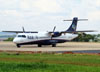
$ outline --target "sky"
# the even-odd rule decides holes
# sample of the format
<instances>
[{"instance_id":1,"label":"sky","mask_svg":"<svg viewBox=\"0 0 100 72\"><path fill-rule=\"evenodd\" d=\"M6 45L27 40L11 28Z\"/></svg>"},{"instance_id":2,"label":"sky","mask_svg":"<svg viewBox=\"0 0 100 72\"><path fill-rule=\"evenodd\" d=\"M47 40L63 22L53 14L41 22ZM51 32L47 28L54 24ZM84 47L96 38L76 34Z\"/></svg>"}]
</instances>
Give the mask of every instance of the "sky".
<instances>
[{"instance_id":1,"label":"sky","mask_svg":"<svg viewBox=\"0 0 100 72\"><path fill-rule=\"evenodd\" d=\"M82 21L78 22L77 30L97 30L99 34L100 32L100 0L0 0L0 31L7 30L14 30L14 31L18 30L18 31L22 30L22 26L24 27L26 31L52 31L55 25L56 27L56 31L62 31L67 30L67 29L71 24L71 22L65 22L62 20L68 19L72 19L74 17L78 17L80 19L88 19L88 21Z\"/></svg>"}]
</instances>

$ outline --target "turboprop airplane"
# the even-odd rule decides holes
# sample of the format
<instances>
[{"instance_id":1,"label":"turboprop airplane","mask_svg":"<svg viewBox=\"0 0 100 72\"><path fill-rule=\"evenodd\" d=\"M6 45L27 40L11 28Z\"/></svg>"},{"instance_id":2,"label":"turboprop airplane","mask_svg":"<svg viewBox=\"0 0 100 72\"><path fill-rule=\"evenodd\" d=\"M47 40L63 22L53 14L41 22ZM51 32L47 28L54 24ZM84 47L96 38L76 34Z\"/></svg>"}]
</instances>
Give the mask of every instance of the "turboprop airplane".
<instances>
[{"instance_id":1,"label":"turboprop airplane","mask_svg":"<svg viewBox=\"0 0 100 72\"><path fill-rule=\"evenodd\" d=\"M39 46L37 47L42 47L42 45L52 45L52 47L56 47L57 42L58 43L62 43L73 40L74 38L78 37L78 33L91 32L93 32L93 30L80 31L76 31L77 26L77 22L79 21L88 20L86 19L79 19L76 17L74 17L73 20L63 20L66 21L72 21L72 24L71 25L67 30L59 32L57 31L55 31L56 25L54 28L52 32L40 32L26 31L25 31L23 26L23 31L2 31L4 32L8 32L17 33L17 34L13 41L16 45L18 48L22 46L20 45L31 45L29 44L33 45L31 44L36 44Z\"/></svg>"}]
</instances>

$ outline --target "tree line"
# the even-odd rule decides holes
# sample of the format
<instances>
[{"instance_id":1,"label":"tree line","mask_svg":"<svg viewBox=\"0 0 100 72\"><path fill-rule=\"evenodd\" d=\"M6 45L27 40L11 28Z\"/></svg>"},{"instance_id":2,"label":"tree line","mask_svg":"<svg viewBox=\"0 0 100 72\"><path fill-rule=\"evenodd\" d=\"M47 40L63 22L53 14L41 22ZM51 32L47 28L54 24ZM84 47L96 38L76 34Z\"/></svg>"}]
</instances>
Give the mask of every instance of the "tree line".
<instances>
[{"instance_id":1,"label":"tree line","mask_svg":"<svg viewBox=\"0 0 100 72\"><path fill-rule=\"evenodd\" d=\"M94 35L88 34L82 33L84 34L78 34L80 35L76 38L71 41L78 42L100 42L100 34Z\"/></svg>"}]
</instances>

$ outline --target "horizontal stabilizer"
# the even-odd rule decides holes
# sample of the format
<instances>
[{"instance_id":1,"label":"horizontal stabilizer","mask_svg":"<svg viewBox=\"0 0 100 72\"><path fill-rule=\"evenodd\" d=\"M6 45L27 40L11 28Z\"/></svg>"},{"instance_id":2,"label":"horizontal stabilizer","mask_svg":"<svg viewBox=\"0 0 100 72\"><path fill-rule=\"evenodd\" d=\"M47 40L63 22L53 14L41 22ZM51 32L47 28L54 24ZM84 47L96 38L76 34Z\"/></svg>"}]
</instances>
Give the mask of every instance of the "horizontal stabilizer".
<instances>
[{"instance_id":1,"label":"horizontal stabilizer","mask_svg":"<svg viewBox=\"0 0 100 72\"><path fill-rule=\"evenodd\" d=\"M76 21L88 21L88 19L79 19ZM73 21L73 19L68 19L70 20L62 20L65 21Z\"/></svg>"}]
</instances>

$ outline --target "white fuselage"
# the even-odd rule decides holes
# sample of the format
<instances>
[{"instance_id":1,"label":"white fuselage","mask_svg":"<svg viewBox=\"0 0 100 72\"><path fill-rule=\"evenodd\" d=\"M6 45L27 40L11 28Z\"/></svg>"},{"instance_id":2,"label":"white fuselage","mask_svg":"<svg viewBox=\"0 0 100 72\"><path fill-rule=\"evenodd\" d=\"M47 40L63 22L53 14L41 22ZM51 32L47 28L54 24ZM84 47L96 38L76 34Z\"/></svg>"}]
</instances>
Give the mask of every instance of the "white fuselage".
<instances>
[{"instance_id":1,"label":"white fuselage","mask_svg":"<svg viewBox=\"0 0 100 72\"><path fill-rule=\"evenodd\" d=\"M54 44L54 42L57 43L63 43L64 40L64 42L69 41L77 37L78 35L77 34L73 34L69 33L63 34L60 36L56 37L52 37L52 40L51 37L47 32L41 32L37 33L18 33L16 37L14 38L13 42L17 44L26 44L24 43L29 44L27 43L32 44L30 43L35 44L41 43L45 44L47 41L49 45L49 41L51 45L53 41ZM46 43L46 45L47 45L47 44Z\"/></svg>"}]
</instances>

